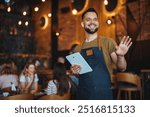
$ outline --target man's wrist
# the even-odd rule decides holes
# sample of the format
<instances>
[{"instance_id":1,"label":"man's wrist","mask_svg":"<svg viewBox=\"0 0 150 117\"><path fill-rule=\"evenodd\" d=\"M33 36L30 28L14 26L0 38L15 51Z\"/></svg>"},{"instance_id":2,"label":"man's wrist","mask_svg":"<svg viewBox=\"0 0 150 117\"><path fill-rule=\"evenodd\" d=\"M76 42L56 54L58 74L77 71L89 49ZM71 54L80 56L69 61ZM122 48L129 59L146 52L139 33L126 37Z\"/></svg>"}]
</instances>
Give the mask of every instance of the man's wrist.
<instances>
[{"instance_id":1,"label":"man's wrist","mask_svg":"<svg viewBox=\"0 0 150 117\"><path fill-rule=\"evenodd\" d=\"M116 53L116 50L115 52L118 57L124 57L124 55L120 55Z\"/></svg>"}]
</instances>

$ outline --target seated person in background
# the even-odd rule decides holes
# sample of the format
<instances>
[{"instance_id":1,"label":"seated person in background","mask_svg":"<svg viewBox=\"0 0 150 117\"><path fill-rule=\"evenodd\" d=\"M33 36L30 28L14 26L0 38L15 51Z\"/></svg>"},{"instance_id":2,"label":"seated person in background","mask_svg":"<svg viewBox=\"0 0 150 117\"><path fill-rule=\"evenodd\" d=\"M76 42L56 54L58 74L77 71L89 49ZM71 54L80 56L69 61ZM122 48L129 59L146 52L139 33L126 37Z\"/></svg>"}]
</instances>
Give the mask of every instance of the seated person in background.
<instances>
[{"instance_id":1,"label":"seated person in background","mask_svg":"<svg viewBox=\"0 0 150 117\"><path fill-rule=\"evenodd\" d=\"M27 63L21 75L20 76L20 84L21 92L24 93L32 93L32 94L37 92L38 90L38 80L39 80L37 75L35 71L35 64L32 62L28 62L30 63Z\"/></svg>"},{"instance_id":2,"label":"seated person in background","mask_svg":"<svg viewBox=\"0 0 150 117\"><path fill-rule=\"evenodd\" d=\"M4 65L1 71L0 76L0 87L3 91L11 93L11 88L12 84L16 87L18 87L18 76L16 75L16 71L13 70L15 69L13 69L11 64L4 64Z\"/></svg>"},{"instance_id":3,"label":"seated person in background","mask_svg":"<svg viewBox=\"0 0 150 117\"><path fill-rule=\"evenodd\" d=\"M70 76L73 82L78 86L79 82L79 80L76 75L71 74ZM75 48L79 45L77 44L73 44L70 49L69 54L71 54L75 53Z\"/></svg>"},{"instance_id":4,"label":"seated person in background","mask_svg":"<svg viewBox=\"0 0 150 117\"><path fill-rule=\"evenodd\" d=\"M45 82L47 77L45 73L40 73L39 71L42 71L43 72L45 69L43 65L42 66L42 61L38 59L36 59L35 62L35 68L37 72L39 80L38 81L38 90L41 91L44 87L45 89L46 83Z\"/></svg>"},{"instance_id":5,"label":"seated person in background","mask_svg":"<svg viewBox=\"0 0 150 117\"><path fill-rule=\"evenodd\" d=\"M46 94L48 95L53 94L57 94L62 96L63 95L66 93L70 93L71 88L72 84L72 81L71 80L66 73L66 69L63 63L56 63L53 70L53 79L49 81L48 86L46 90Z\"/></svg>"},{"instance_id":6,"label":"seated person in background","mask_svg":"<svg viewBox=\"0 0 150 117\"><path fill-rule=\"evenodd\" d=\"M57 58L57 62L60 63L66 64L65 63L65 58L61 56Z\"/></svg>"}]
</instances>

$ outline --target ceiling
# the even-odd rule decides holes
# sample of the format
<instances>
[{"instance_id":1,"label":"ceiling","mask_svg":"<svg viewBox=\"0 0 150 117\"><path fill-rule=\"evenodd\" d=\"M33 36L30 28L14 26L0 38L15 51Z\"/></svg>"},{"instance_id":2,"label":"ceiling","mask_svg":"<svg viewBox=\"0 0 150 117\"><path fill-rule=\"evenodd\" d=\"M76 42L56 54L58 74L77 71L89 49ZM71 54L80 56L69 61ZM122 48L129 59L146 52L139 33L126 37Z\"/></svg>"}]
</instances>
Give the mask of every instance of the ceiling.
<instances>
[{"instance_id":1,"label":"ceiling","mask_svg":"<svg viewBox=\"0 0 150 117\"><path fill-rule=\"evenodd\" d=\"M22 14L23 11L26 11L28 15L31 15L32 7L33 6L37 4L41 3L41 0L0 0L0 5L3 7L0 7L0 9L4 10L8 9L6 8L10 6L12 8L12 12L10 13L18 14Z\"/></svg>"},{"instance_id":2,"label":"ceiling","mask_svg":"<svg viewBox=\"0 0 150 117\"><path fill-rule=\"evenodd\" d=\"M16 4L21 5L25 4L32 5L37 4L41 2L41 0L0 0L0 3L9 4L7 5L11 4L10 5Z\"/></svg>"}]
</instances>

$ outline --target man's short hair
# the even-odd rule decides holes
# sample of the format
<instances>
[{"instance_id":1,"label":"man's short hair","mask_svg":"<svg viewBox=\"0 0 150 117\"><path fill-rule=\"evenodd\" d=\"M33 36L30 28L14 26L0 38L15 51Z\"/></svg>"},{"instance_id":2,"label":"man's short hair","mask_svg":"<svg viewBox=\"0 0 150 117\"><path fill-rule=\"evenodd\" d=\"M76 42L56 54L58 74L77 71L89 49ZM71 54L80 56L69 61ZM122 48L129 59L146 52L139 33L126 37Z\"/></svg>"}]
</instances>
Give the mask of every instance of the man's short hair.
<instances>
[{"instance_id":1,"label":"man's short hair","mask_svg":"<svg viewBox=\"0 0 150 117\"><path fill-rule=\"evenodd\" d=\"M89 12L95 12L98 17L98 14L94 8L91 8L87 9L87 10L83 12L82 17L83 20L85 15L85 14Z\"/></svg>"}]
</instances>

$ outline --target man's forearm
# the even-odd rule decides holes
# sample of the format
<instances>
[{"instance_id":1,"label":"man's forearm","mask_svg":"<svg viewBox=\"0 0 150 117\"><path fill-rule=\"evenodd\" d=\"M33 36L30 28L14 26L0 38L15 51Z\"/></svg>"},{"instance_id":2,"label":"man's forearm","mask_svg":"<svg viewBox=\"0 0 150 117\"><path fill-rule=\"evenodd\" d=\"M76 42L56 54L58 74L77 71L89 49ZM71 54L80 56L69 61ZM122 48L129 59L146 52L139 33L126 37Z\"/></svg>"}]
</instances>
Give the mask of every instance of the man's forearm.
<instances>
[{"instance_id":1,"label":"man's forearm","mask_svg":"<svg viewBox=\"0 0 150 117\"><path fill-rule=\"evenodd\" d=\"M124 56L117 56L117 66L118 70L123 71L125 71L127 66L127 64Z\"/></svg>"}]
</instances>

